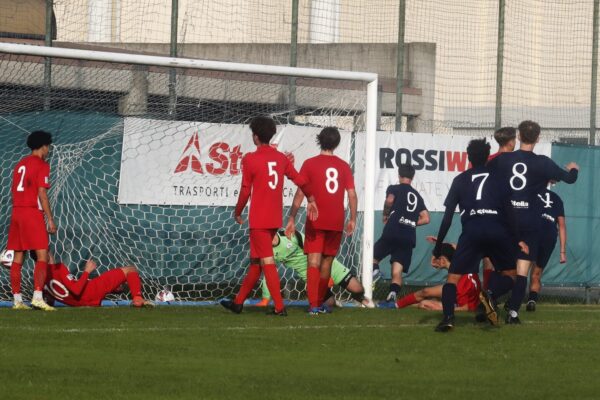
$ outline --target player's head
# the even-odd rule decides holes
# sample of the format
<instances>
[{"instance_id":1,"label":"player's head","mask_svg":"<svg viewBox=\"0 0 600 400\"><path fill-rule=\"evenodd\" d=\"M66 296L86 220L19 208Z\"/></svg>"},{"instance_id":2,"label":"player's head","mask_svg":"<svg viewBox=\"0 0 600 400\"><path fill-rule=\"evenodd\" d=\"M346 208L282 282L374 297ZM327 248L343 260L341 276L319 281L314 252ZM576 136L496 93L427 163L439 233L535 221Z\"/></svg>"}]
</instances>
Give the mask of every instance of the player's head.
<instances>
[{"instance_id":1,"label":"player's head","mask_svg":"<svg viewBox=\"0 0 600 400\"><path fill-rule=\"evenodd\" d=\"M516 143L516 129L513 127L504 127L495 131L494 136L496 141L500 147L510 147L511 152L514 148Z\"/></svg>"},{"instance_id":2,"label":"player's head","mask_svg":"<svg viewBox=\"0 0 600 400\"><path fill-rule=\"evenodd\" d=\"M321 150L327 151L331 151L335 150L338 146L341 140L341 136L339 130L334 127L325 127L317 136L317 144L320 146Z\"/></svg>"},{"instance_id":3,"label":"player's head","mask_svg":"<svg viewBox=\"0 0 600 400\"><path fill-rule=\"evenodd\" d=\"M438 264L433 265L436 268L441 268L448 269L452 261L453 256L455 252L455 248L452 244L448 243L443 243L441 247L441 254L438 260Z\"/></svg>"},{"instance_id":4,"label":"player's head","mask_svg":"<svg viewBox=\"0 0 600 400\"><path fill-rule=\"evenodd\" d=\"M46 157L49 152L52 141L52 135L48 132L42 130L38 130L29 134L27 138L26 144L32 151L41 150L42 156Z\"/></svg>"},{"instance_id":5,"label":"player's head","mask_svg":"<svg viewBox=\"0 0 600 400\"><path fill-rule=\"evenodd\" d=\"M276 129L277 130L275 121L271 118L266 116L253 117L249 125L255 139L258 140L259 144L269 144L271 140L276 133Z\"/></svg>"},{"instance_id":6,"label":"player's head","mask_svg":"<svg viewBox=\"0 0 600 400\"><path fill-rule=\"evenodd\" d=\"M485 139L474 139L469 142L467 149L468 158L473 167L477 167L485 165L489 156L490 152L490 146Z\"/></svg>"},{"instance_id":7,"label":"player's head","mask_svg":"<svg viewBox=\"0 0 600 400\"><path fill-rule=\"evenodd\" d=\"M404 164L400 164L398 168L398 173L401 180L403 179L407 179L411 181L414 177L415 173L415 168L410 164L406 163Z\"/></svg>"},{"instance_id":8,"label":"player's head","mask_svg":"<svg viewBox=\"0 0 600 400\"><path fill-rule=\"evenodd\" d=\"M520 123L518 127L520 141L524 144L535 144L539 139L541 129L539 124L535 122L527 120Z\"/></svg>"}]
</instances>

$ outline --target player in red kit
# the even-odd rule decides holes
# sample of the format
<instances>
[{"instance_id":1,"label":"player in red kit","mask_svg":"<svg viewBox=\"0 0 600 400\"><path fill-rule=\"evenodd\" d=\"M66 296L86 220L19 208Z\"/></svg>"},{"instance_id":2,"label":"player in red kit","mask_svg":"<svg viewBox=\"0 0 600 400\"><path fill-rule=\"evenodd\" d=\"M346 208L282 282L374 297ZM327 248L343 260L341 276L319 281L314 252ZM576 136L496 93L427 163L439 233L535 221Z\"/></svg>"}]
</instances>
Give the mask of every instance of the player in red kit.
<instances>
[{"instance_id":1,"label":"player in red kit","mask_svg":"<svg viewBox=\"0 0 600 400\"><path fill-rule=\"evenodd\" d=\"M60 262L56 262L50 253L48 267L44 289L44 294L50 303L58 301L69 306L78 307L84 306L93 307L101 306L102 300L109 294L119 292L122 285L128 284L132 298L132 307L154 307L154 303L143 298L142 293L141 281L136 266L129 266L112 269L92 279L88 279L90 274L98 267L93 260L87 260L83 274L78 278L72 275L67 266Z\"/></svg>"},{"instance_id":2,"label":"player in red kit","mask_svg":"<svg viewBox=\"0 0 600 400\"><path fill-rule=\"evenodd\" d=\"M243 307L243 303L261 276L261 270L264 275L275 306L273 314L281 316L287 315L281 294L280 281L274 258L272 244L273 237L282 224L283 198L283 176L287 177L304 190L306 181L298 173L289 159L275 148L268 144L276 132L276 125L274 120L268 117L254 117L250 123L254 143L257 147L256 151L246 154L242 161L242 181L240 193L234 214L235 221L240 224L244 223L241 214L252 193L249 214L250 236L250 266L239 291L234 300L223 300L219 304L235 313L240 313ZM316 206L312 197L309 208L316 213Z\"/></svg>"},{"instance_id":3,"label":"player in red kit","mask_svg":"<svg viewBox=\"0 0 600 400\"><path fill-rule=\"evenodd\" d=\"M53 218L46 190L50 189L50 165L45 161L49 154L52 137L50 133L43 131L34 131L27 137L27 146L32 150L31 154L20 160L14 168L12 187L12 213L9 227L7 249L14 250L14 259L10 267L11 284L14 300L14 309L29 309L24 303L21 294L21 270L24 258L24 251L34 250L37 257L34 270L34 292L31 304L34 308L49 311L55 310L43 300L42 292L44 284L48 259L48 233L54 234L57 228ZM47 218L44 222L44 213Z\"/></svg>"},{"instance_id":4,"label":"player in red kit","mask_svg":"<svg viewBox=\"0 0 600 400\"><path fill-rule=\"evenodd\" d=\"M305 227L305 240L304 251L308 256L307 281L307 294L309 301L309 314L313 315L331 311L328 307L321 305L327 290L330 277L332 263L340 247L345 219L345 210L344 201L346 192L348 193L350 217L345 229L347 235L351 235L355 229L358 202L354 184L354 180L350 166L343 160L334 155L334 151L342 140L337 127L326 127L316 137L321 150L319 155L306 160L300 170L300 174L308 180L308 187L320 208L316 220L307 219ZM286 228L286 234L291 235L295 230L295 217L304 195L301 191L297 190Z\"/></svg>"}]
</instances>

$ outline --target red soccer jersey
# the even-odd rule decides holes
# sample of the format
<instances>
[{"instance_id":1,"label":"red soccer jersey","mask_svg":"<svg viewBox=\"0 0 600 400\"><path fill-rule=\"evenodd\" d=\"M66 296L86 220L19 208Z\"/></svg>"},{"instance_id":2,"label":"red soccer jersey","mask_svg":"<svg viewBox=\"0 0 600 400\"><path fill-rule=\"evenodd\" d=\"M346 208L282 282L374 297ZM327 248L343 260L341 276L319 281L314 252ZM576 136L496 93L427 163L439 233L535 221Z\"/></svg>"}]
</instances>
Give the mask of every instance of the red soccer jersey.
<instances>
[{"instance_id":1,"label":"red soccer jersey","mask_svg":"<svg viewBox=\"0 0 600 400\"><path fill-rule=\"evenodd\" d=\"M49 178L50 170L49 164L37 156L29 155L20 160L15 167L13 173L13 180L11 189L12 195L13 207L32 207L41 208L38 198L38 189L41 187L50 188Z\"/></svg>"},{"instance_id":2,"label":"red soccer jersey","mask_svg":"<svg viewBox=\"0 0 600 400\"><path fill-rule=\"evenodd\" d=\"M476 309L479 302L479 293L481 289L481 285L478 274L465 274L467 275L462 275L457 284L457 305L459 306L468 305L468 310L472 311Z\"/></svg>"},{"instance_id":3,"label":"red soccer jersey","mask_svg":"<svg viewBox=\"0 0 600 400\"><path fill-rule=\"evenodd\" d=\"M300 173L308 182L308 187L311 193L314 197L318 208L318 217L316 221L307 220L307 226L311 226L314 229L321 230L342 231L344 227L345 215L344 198L345 200L345 191L349 189L354 189L354 180L350 166L343 160L334 155L319 155L306 160L301 168Z\"/></svg>"},{"instance_id":4,"label":"red soccer jersey","mask_svg":"<svg viewBox=\"0 0 600 400\"><path fill-rule=\"evenodd\" d=\"M283 177L286 176L299 186L303 186L305 181L298 173L291 162L285 155L269 145L262 145L257 147L257 151L246 154L242 161L242 185L235 212L236 216L241 214L251 194L252 196L249 214L249 225L251 229L273 229L280 228L282 224L283 202L282 198L283 190Z\"/></svg>"},{"instance_id":5,"label":"red soccer jersey","mask_svg":"<svg viewBox=\"0 0 600 400\"><path fill-rule=\"evenodd\" d=\"M54 299L70 306L86 306L82 300L82 295L88 282L89 273L83 272L79 279L75 278L64 264L61 263L57 264L48 264L46 279L46 283L44 289L45 293Z\"/></svg>"},{"instance_id":6,"label":"red soccer jersey","mask_svg":"<svg viewBox=\"0 0 600 400\"><path fill-rule=\"evenodd\" d=\"M495 158L499 155L501 154L501 152L497 152L488 156L488 160L486 161L490 161Z\"/></svg>"}]
</instances>

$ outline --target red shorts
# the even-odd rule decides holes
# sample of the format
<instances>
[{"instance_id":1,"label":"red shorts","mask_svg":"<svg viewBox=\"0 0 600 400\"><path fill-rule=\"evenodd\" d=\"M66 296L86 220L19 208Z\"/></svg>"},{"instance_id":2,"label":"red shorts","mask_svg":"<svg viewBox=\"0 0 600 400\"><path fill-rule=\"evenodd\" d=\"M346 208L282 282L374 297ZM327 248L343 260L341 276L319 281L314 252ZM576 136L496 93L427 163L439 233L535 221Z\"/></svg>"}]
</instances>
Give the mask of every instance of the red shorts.
<instances>
[{"instance_id":1,"label":"red shorts","mask_svg":"<svg viewBox=\"0 0 600 400\"><path fill-rule=\"evenodd\" d=\"M304 252L305 254L318 253L328 256L333 256L337 255L341 242L343 232L339 231L319 230L311 228L307 226L305 231Z\"/></svg>"},{"instance_id":2,"label":"red shorts","mask_svg":"<svg viewBox=\"0 0 600 400\"><path fill-rule=\"evenodd\" d=\"M48 235L44 218L43 212L34 207L13 207L8 235L7 249L16 251L39 250L48 249Z\"/></svg>"},{"instance_id":3,"label":"red shorts","mask_svg":"<svg viewBox=\"0 0 600 400\"><path fill-rule=\"evenodd\" d=\"M116 268L103 273L99 276L89 281L86 286L81 297L80 306L100 306L103 299L109 294L117 290L119 286L126 282L126 276L121 268Z\"/></svg>"},{"instance_id":4,"label":"red shorts","mask_svg":"<svg viewBox=\"0 0 600 400\"><path fill-rule=\"evenodd\" d=\"M272 243L273 239L277 232L277 229L250 229L250 257L254 259L259 258L273 257L273 248Z\"/></svg>"}]
</instances>

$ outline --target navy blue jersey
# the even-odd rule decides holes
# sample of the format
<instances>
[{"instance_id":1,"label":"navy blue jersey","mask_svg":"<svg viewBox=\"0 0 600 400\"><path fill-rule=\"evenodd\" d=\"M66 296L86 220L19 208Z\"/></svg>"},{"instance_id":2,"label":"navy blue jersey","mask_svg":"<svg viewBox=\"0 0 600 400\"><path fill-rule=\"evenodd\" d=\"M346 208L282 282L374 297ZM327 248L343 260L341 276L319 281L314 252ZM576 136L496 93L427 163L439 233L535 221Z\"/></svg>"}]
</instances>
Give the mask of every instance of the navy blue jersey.
<instances>
[{"instance_id":1,"label":"navy blue jersey","mask_svg":"<svg viewBox=\"0 0 600 400\"><path fill-rule=\"evenodd\" d=\"M568 183L573 183L577 180L578 172L574 169L568 172L561 168L548 157L528 151L519 150L512 152L502 153L488 163L488 167L499 174L502 178L502 185L506 186L512 193L511 200L518 221L520 230L537 230L540 226L540 203L537 198L537 194L543 192L550 180L561 181Z\"/></svg>"},{"instance_id":2,"label":"navy blue jersey","mask_svg":"<svg viewBox=\"0 0 600 400\"><path fill-rule=\"evenodd\" d=\"M455 177L449 191L444 203L447 209L455 210L457 205L461 214L461 221L464 226L471 221L476 220L481 222L486 221L498 221L504 223L508 222L505 213L511 192L507 190L506 186L501 184L501 177L492 171L486 166L480 166L468 170Z\"/></svg>"},{"instance_id":3,"label":"navy blue jersey","mask_svg":"<svg viewBox=\"0 0 600 400\"><path fill-rule=\"evenodd\" d=\"M541 213L540 213L542 222L543 230L552 232L555 237L558 233L557 223L558 225L558 217L564 217L564 204L560 197L554 192L547 189L540 193L536 196L538 197L539 205L541 209Z\"/></svg>"},{"instance_id":4,"label":"navy blue jersey","mask_svg":"<svg viewBox=\"0 0 600 400\"><path fill-rule=\"evenodd\" d=\"M422 211L427 210L422 197L410 184L399 184L397 185L391 185L387 188L386 195L386 199L390 194L394 196L394 202L387 223L385 224L382 237L385 237L389 239L401 241L413 247L416 245L416 228L419 215Z\"/></svg>"}]
</instances>

